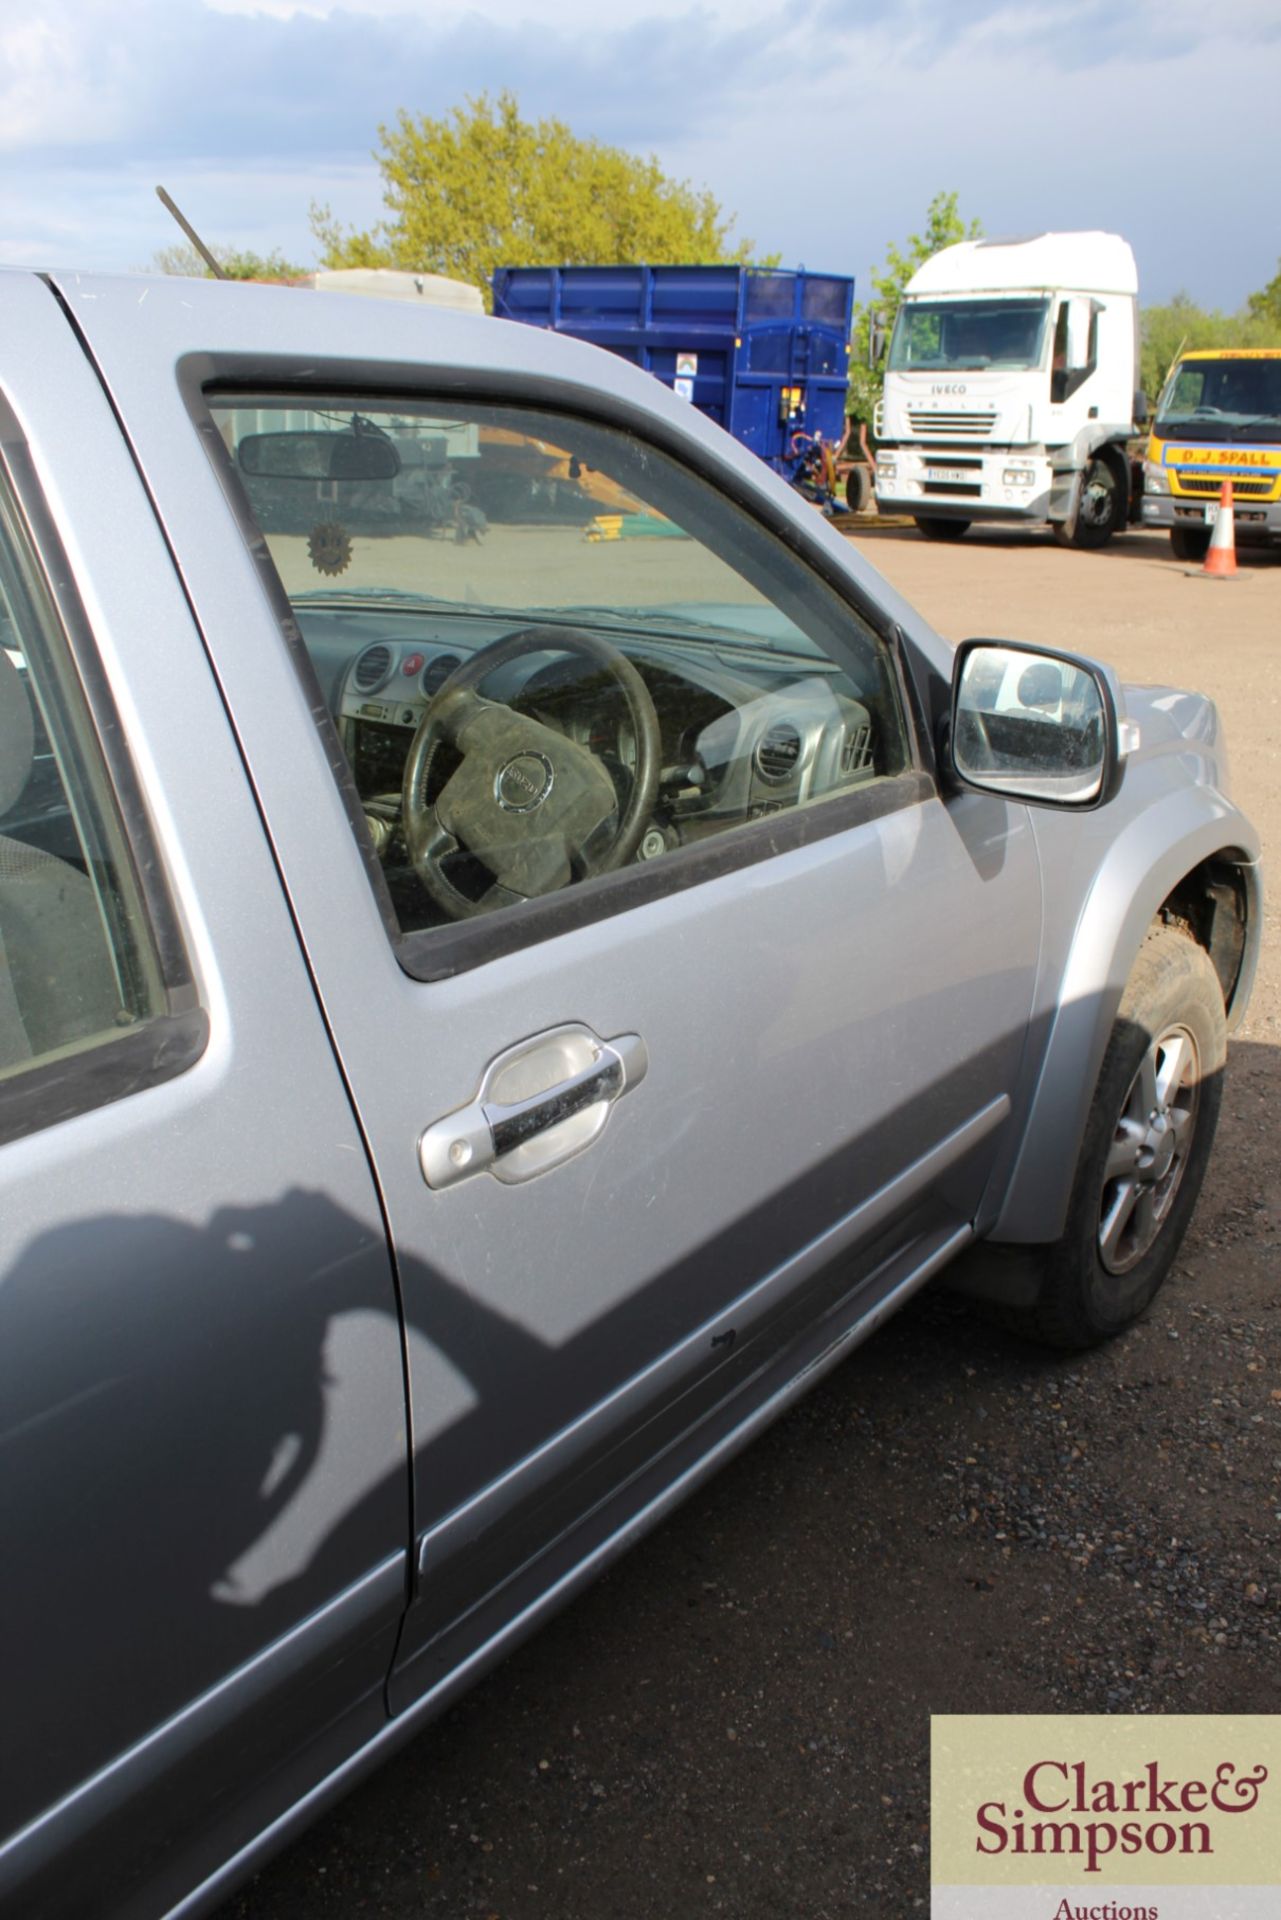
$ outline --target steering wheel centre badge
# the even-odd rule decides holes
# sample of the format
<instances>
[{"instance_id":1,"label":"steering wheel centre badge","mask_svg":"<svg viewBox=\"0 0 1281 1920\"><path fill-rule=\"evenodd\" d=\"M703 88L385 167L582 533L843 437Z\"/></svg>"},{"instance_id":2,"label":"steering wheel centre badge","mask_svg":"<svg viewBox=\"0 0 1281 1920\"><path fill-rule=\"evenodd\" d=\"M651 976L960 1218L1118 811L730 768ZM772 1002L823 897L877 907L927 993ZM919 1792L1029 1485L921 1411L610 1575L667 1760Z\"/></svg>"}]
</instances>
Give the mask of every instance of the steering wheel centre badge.
<instances>
[{"instance_id":1,"label":"steering wheel centre badge","mask_svg":"<svg viewBox=\"0 0 1281 1920\"><path fill-rule=\"evenodd\" d=\"M536 810L550 794L554 780L554 770L550 761L542 753L527 751L515 756L503 765L495 779L495 796L500 806L508 812L522 814Z\"/></svg>"}]
</instances>

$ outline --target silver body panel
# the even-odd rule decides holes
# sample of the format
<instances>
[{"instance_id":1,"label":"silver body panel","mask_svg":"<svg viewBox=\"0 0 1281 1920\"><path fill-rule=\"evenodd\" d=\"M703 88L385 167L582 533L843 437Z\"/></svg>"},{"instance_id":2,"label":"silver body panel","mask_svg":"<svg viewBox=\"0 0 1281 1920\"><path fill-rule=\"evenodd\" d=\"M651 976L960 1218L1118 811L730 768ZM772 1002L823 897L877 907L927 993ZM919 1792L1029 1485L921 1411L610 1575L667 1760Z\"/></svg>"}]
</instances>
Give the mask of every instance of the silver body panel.
<instances>
[{"instance_id":1,"label":"silver body panel","mask_svg":"<svg viewBox=\"0 0 1281 1920\"><path fill-rule=\"evenodd\" d=\"M398 1311L376 1193L220 698L148 503L95 377L43 286L0 277L3 382L37 459L129 736L210 1021L205 1053L182 1077L7 1144L0 1155L4 1264L0 1288L0 1497L7 1548L0 1595L6 1668L1 1767L8 1846L0 1855L0 1910L27 1913L96 1910L129 1912L138 1832L193 1826L192 1764L203 1805L238 1785L237 1739L228 1732L224 1690L235 1674L282 1758L339 1713L368 1734L382 1718L381 1686L404 1592L405 1436ZM306 1118L306 1148L280 1096L283 1085ZM269 1485L285 1437L293 1436L289 1475ZM165 1766L152 1764L163 1727Z\"/></svg>"},{"instance_id":2,"label":"silver body panel","mask_svg":"<svg viewBox=\"0 0 1281 1920\"><path fill-rule=\"evenodd\" d=\"M973 1236L1052 1238L1107 1027L1143 929L1178 878L1212 852L1257 859L1254 834L1227 798L1211 707L1189 695L1131 703L1143 737L1118 798L1093 815L1057 815L939 785L930 747L870 817L436 980L414 979L398 964L328 752L259 569L194 426L182 385L233 367L246 382L323 362L401 390L514 394L620 421L715 476L851 598L894 624L920 711L936 710L951 652L845 543L735 443L613 357L502 323L276 291L120 280L0 278L0 389L17 415L112 692L210 1024L206 1051L179 1077L0 1148L6 1227L0 1293L0 1461L41 1572L3 1579L26 1648L9 1726L26 1753L36 1727L47 1762L2 1809L0 1912L72 1914L103 1884L119 1914L201 1911L325 1794L394 1744L761 1425ZM511 1048L564 1032L620 1050L609 1109L562 1162L526 1181L448 1177L447 1115L487 1126L520 1104L485 1077ZM85 1529L48 1523L66 1489L93 1490L89 1557L106 1575L85 1591ZM196 1820L229 1763L255 1755L216 1821ZM133 1856L140 1823L169 1837L145 1863Z\"/></svg>"}]
</instances>

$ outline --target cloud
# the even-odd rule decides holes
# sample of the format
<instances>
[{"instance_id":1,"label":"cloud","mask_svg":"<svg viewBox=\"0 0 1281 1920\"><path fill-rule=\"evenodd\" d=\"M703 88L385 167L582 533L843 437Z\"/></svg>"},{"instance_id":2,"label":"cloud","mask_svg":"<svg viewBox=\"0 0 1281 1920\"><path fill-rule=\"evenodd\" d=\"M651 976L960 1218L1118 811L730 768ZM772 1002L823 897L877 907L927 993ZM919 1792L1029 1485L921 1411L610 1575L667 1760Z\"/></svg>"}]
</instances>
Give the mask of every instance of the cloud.
<instances>
[{"instance_id":1,"label":"cloud","mask_svg":"<svg viewBox=\"0 0 1281 1920\"><path fill-rule=\"evenodd\" d=\"M1230 221L1224 219L1215 167L1171 172L1190 125L1203 153L1238 151L1242 128L1270 128L1281 83L1281 11L1274 0L1234 0L1231 9L1206 9L1199 0L683 0L559 1L550 18L525 0L407 9L401 0L141 0L122 14L115 0L45 0L38 16L0 25L0 215L10 260L136 266L177 237L150 191L161 180L210 239L313 259L307 203L327 200L342 222L366 227L379 217L378 130L400 111L439 116L469 96L511 87L528 117L559 116L579 132L656 155L668 172L710 188L760 246L809 265L865 273L919 223L934 192L953 188L990 233L1098 225L1126 233L1137 247L1146 298L1165 298L1182 283L1201 300L1232 307L1272 274L1275 226L1264 169L1236 172Z\"/></svg>"},{"instance_id":2,"label":"cloud","mask_svg":"<svg viewBox=\"0 0 1281 1920\"><path fill-rule=\"evenodd\" d=\"M599 10L587 25L547 24L500 7L442 16L354 6L321 11L286 0L272 0L268 10L194 4L189 0L136 0L124 22L113 0L48 0L39 25L0 31L0 150L84 160L104 148L168 157L216 152L263 156L369 152L379 127L401 107L438 114L465 97L510 86L542 103L535 110L595 115L627 129L649 128L661 139L672 117L669 104L679 95L683 118L697 108L692 68L715 80L705 93L712 112L728 87L792 71L813 5L749 7L745 18L725 20L712 8L660 8L644 17L602 25Z\"/></svg>"}]
</instances>

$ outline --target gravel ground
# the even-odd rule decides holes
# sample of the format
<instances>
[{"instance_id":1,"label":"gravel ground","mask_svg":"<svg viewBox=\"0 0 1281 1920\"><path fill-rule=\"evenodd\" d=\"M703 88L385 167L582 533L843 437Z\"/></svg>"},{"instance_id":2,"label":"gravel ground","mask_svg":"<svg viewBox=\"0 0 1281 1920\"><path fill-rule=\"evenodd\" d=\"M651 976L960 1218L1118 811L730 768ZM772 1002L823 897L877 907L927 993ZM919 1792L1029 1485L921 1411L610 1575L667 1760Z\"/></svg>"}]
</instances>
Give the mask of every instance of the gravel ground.
<instances>
[{"instance_id":1,"label":"gravel ground","mask_svg":"<svg viewBox=\"0 0 1281 1920\"><path fill-rule=\"evenodd\" d=\"M1233 1044L1217 1153L1180 1263L1150 1316L1124 1339L1083 1359L1043 1355L988 1327L947 1294L921 1297L676 1517L224 1908L221 1920L299 1920L346 1914L444 1920L659 1920L708 1912L762 1920L911 1915L928 1907L928 1743L931 1712L1281 1712L1281 1194L1281 946L1273 910L1251 1016ZM1280 844L1281 554L1247 558L1248 573L1231 586L1188 578L1155 535L1131 534L1100 556L1064 554L1040 536L973 534L957 548L932 547L910 532L859 530L862 548L952 638L980 631L1087 647L1134 679L1200 686L1218 699L1233 749L1236 793L1274 852Z\"/></svg>"}]
</instances>

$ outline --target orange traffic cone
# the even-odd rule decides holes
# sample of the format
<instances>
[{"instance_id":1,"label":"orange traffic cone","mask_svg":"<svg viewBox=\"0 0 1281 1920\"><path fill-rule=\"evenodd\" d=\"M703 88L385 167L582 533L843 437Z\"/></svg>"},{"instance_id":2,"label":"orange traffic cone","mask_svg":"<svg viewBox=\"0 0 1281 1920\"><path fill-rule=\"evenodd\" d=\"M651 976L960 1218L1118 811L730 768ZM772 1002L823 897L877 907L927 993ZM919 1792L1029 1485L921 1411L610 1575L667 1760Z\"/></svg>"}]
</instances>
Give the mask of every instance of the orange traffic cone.
<instances>
[{"instance_id":1,"label":"orange traffic cone","mask_svg":"<svg viewBox=\"0 0 1281 1920\"><path fill-rule=\"evenodd\" d=\"M1234 577L1237 572L1234 525L1233 484L1232 479L1225 479L1222 485L1220 505L1211 540L1202 571L1204 575L1220 578Z\"/></svg>"}]
</instances>

